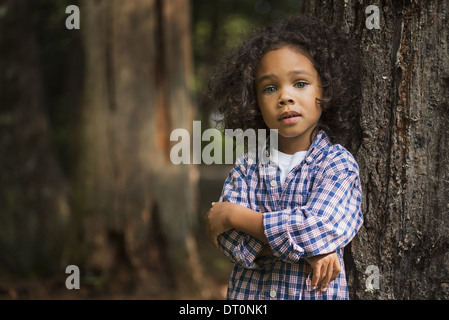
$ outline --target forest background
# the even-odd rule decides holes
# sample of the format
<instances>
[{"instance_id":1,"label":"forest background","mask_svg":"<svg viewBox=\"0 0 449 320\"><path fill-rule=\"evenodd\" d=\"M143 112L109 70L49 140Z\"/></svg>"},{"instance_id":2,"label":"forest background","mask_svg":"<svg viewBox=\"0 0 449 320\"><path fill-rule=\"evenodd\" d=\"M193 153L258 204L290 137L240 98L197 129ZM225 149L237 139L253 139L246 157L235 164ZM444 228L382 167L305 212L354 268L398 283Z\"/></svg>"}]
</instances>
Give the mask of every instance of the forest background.
<instances>
[{"instance_id":1,"label":"forest background","mask_svg":"<svg viewBox=\"0 0 449 320\"><path fill-rule=\"evenodd\" d=\"M203 218L211 202L218 199L229 165L173 165L170 160L171 131L181 127L191 132L193 120L200 120L203 131L213 126L214 109L205 100L207 80L212 67L225 52L237 44L254 28L295 13L310 14L345 29L357 39L363 52L367 69L364 80L361 124L363 133L351 148L361 168L365 224L352 243L344 249L351 299L445 299L449 297L448 205L449 175L449 137L446 129L449 116L448 1L374 0L315 1L299 0L132 0L0 0L0 299L223 299L232 265L210 243L206 237ZM68 290L66 280L73 275L65 270L70 264L78 267L80 288ZM79 8L80 28L69 28L73 11L65 11L71 4Z\"/></svg>"}]
</instances>

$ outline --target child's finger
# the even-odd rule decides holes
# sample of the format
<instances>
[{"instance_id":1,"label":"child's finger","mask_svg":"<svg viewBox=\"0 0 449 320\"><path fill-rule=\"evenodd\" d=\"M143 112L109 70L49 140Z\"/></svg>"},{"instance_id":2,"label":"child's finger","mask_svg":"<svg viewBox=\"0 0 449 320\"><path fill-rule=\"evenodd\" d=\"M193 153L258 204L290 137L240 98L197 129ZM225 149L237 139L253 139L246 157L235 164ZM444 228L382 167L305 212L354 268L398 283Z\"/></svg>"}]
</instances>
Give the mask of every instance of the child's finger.
<instances>
[{"instance_id":1,"label":"child's finger","mask_svg":"<svg viewBox=\"0 0 449 320\"><path fill-rule=\"evenodd\" d=\"M332 281L336 279L340 272L340 271L341 270L337 269L334 268L332 273L332 277L330 281Z\"/></svg>"},{"instance_id":2,"label":"child's finger","mask_svg":"<svg viewBox=\"0 0 449 320\"><path fill-rule=\"evenodd\" d=\"M333 271L331 281L335 280L341 271L341 267L339 262L338 259L336 259L333 266Z\"/></svg>"},{"instance_id":3,"label":"child's finger","mask_svg":"<svg viewBox=\"0 0 449 320\"><path fill-rule=\"evenodd\" d=\"M327 290L328 285L330 282L333 275L334 274L332 265L330 265L327 270L325 275L321 283L321 291L323 291L323 292Z\"/></svg>"},{"instance_id":4,"label":"child's finger","mask_svg":"<svg viewBox=\"0 0 449 320\"><path fill-rule=\"evenodd\" d=\"M312 280L311 285L313 290L314 289L315 290L322 277L322 265L318 263L313 266L312 275Z\"/></svg>"},{"instance_id":5,"label":"child's finger","mask_svg":"<svg viewBox=\"0 0 449 320\"><path fill-rule=\"evenodd\" d=\"M315 290L317 286L318 281L317 274L319 274L319 272L313 272L312 276L312 280L311 285L312 289Z\"/></svg>"},{"instance_id":6,"label":"child's finger","mask_svg":"<svg viewBox=\"0 0 449 320\"><path fill-rule=\"evenodd\" d=\"M329 265L324 263L323 263L321 267L320 275L319 284L322 289L323 287L323 282L326 277L328 273L328 271Z\"/></svg>"}]
</instances>

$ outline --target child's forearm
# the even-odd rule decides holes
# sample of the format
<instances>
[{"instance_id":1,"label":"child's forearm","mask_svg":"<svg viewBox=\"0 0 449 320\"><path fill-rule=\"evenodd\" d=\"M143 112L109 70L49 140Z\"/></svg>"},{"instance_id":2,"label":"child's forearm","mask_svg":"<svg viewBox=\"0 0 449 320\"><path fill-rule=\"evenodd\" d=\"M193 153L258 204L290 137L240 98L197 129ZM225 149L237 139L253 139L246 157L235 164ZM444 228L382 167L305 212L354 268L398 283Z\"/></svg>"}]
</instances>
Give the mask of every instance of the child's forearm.
<instances>
[{"instance_id":1,"label":"child's forearm","mask_svg":"<svg viewBox=\"0 0 449 320\"><path fill-rule=\"evenodd\" d=\"M228 221L230 226L238 230L246 233L264 242L264 243L268 243L268 240L264 233L263 216L261 212L254 211L248 208L238 205L232 208L229 212Z\"/></svg>"},{"instance_id":2,"label":"child's forearm","mask_svg":"<svg viewBox=\"0 0 449 320\"><path fill-rule=\"evenodd\" d=\"M248 234L265 243L269 243L265 235L264 230L262 213L254 211L238 204L233 203L225 201L227 202L214 202L205 217L208 236L216 247L218 248L218 241L217 239L219 235L231 229L235 229Z\"/></svg>"}]
</instances>

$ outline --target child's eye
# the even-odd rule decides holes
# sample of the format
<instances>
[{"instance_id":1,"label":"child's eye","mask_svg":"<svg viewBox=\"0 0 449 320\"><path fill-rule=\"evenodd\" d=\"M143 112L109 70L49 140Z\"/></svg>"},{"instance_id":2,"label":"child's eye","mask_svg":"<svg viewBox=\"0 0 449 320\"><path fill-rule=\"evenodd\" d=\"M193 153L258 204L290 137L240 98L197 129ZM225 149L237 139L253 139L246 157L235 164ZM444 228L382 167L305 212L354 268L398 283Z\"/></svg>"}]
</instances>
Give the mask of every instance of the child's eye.
<instances>
[{"instance_id":1,"label":"child's eye","mask_svg":"<svg viewBox=\"0 0 449 320\"><path fill-rule=\"evenodd\" d=\"M266 88L262 91L267 94L271 94L275 92L276 92L276 88L272 86Z\"/></svg>"},{"instance_id":2,"label":"child's eye","mask_svg":"<svg viewBox=\"0 0 449 320\"><path fill-rule=\"evenodd\" d=\"M309 84L303 81L298 81L300 82L296 82L294 85L294 87L299 88L301 89L306 87Z\"/></svg>"}]
</instances>

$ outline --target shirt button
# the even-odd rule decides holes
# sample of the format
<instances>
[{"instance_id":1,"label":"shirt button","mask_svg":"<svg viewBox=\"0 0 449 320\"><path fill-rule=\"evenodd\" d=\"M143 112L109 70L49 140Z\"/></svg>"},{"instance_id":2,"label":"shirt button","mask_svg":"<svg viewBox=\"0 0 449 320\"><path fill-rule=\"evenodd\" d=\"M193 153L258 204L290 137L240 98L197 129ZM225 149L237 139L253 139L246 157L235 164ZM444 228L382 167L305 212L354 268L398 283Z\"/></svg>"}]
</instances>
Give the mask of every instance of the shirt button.
<instances>
[{"instance_id":1,"label":"shirt button","mask_svg":"<svg viewBox=\"0 0 449 320\"><path fill-rule=\"evenodd\" d=\"M275 298L276 296L276 291L275 290L271 290L270 293L270 297Z\"/></svg>"},{"instance_id":2,"label":"shirt button","mask_svg":"<svg viewBox=\"0 0 449 320\"><path fill-rule=\"evenodd\" d=\"M312 161L313 160L312 157L308 156L310 157L307 157L306 162L310 164Z\"/></svg>"},{"instance_id":3,"label":"shirt button","mask_svg":"<svg viewBox=\"0 0 449 320\"><path fill-rule=\"evenodd\" d=\"M276 187L277 183L276 180L271 180L270 184L272 188L273 187Z\"/></svg>"}]
</instances>

